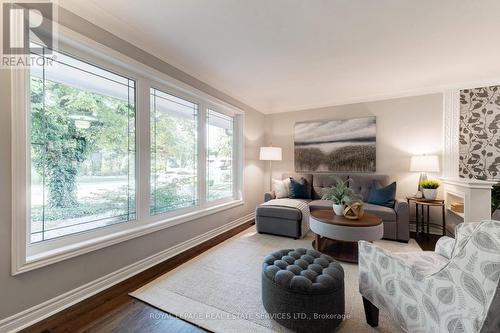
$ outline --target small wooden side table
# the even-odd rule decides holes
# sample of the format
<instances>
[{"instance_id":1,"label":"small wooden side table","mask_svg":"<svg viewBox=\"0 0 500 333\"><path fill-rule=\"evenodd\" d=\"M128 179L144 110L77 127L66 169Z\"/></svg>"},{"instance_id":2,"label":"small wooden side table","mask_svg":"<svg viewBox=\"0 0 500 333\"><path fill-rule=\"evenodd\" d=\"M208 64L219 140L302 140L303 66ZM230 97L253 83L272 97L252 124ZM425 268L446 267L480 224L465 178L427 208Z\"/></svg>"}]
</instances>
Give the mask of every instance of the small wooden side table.
<instances>
[{"instance_id":1,"label":"small wooden side table","mask_svg":"<svg viewBox=\"0 0 500 333\"><path fill-rule=\"evenodd\" d=\"M440 199L432 200L424 199L426 198L406 197L409 205L411 200L415 203L416 217L416 232L418 236L420 230L419 225L421 221L422 227L422 232L425 232L425 224L427 224L426 234L429 234L429 228L430 224L437 226L438 225L430 222L430 207L441 207L442 211L442 223L441 225L443 237L446 233L445 224L445 211L446 209L445 200ZM419 212L419 207L420 209L420 215Z\"/></svg>"}]
</instances>

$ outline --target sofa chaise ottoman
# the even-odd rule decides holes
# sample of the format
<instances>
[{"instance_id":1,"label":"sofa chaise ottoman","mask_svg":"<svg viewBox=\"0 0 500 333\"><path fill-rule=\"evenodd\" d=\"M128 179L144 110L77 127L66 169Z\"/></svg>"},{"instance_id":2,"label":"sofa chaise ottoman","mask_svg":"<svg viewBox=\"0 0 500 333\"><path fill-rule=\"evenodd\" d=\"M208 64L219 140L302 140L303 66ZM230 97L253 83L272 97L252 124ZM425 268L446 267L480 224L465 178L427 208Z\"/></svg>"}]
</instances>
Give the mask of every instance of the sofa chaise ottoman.
<instances>
[{"instance_id":1,"label":"sofa chaise ottoman","mask_svg":"<svg viewBox=\"0 0 500 333\"><path fill-rule=\"evenodd\" d=\"M301 230L302 212L297 208L278 206L258 206L256 210L256 226L257 232L262 233L291 237L297 239L301 237Z\"/></svg>"}]
</instances>

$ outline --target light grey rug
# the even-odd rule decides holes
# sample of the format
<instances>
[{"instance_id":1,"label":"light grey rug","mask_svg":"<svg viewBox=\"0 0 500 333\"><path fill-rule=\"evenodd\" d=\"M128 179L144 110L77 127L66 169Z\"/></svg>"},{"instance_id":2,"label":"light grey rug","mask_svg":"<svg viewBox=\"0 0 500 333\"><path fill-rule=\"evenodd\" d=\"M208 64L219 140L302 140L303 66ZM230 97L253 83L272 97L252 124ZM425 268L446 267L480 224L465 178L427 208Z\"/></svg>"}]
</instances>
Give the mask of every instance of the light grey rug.
<instances>
[{"instance_id":1,"label":"light grey rug","mask_svg":"<svg viewBox=\"0 0 500 333\"><path fill-rule=\"evenodd\" d=\"M130 295L165 311L213 332L267 332L289 332L285 328L268 318L262 304L261 295L261 269L263 257L278 249L303 247L311 248L312 235L308 234L304 239L298 240L275 236L258 234L252 227L218 245L135 291ZM366 324L361 296L358 291L358 269L356 264L341 263L345 271L345 287L346 319L339 328L338 332L398 332L388 318L388 313L380 312L379 328L374 329ZM391 251L400 252L422 251L413 239L407 244L388 241L376 241L375 243Z\"/></svg>"}]
</instances>

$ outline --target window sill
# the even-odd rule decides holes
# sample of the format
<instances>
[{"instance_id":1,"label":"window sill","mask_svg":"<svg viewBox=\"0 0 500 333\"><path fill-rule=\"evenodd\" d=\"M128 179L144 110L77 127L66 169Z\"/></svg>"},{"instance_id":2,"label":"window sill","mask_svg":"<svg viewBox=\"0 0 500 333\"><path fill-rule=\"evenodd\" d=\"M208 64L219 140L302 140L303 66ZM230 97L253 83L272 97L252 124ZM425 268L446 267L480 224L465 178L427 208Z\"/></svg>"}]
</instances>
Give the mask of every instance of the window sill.
<instances>
[{"instance_id":1,"label":"window sill","mask_svg":"<svg viewBox=\"0 0 500 333\"><path fill-rule=\"evenodd\" d=\"M132 226L124 230L103 236L91 239L91 240L74 243L52 250L41 252L28 256L25 263L13 269L12 275L16 275L87 253L125 241L180 224L195 220L210 215L239 206L243 205L244 201L240 199L201 209L184 214L148 223L140 223L140 221L136 221L138 225Z\"/></svg>"}]
</instances>

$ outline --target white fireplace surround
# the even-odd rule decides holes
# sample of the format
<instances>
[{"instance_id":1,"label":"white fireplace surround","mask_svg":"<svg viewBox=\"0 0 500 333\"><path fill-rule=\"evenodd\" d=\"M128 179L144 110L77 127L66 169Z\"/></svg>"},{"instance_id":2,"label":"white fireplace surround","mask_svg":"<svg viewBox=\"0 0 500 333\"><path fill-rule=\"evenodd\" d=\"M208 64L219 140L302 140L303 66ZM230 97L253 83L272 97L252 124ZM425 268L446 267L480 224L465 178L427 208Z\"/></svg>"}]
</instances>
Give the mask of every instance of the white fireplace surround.
<instances>
[{"instance_id":1,"label":"white fireplace surround","mask_svg":"<svg viewBox=\"0 0 500 333\"><path fill-rule=\"evenodd\" d=\"M479 222L483 220L491 219L491 189L495 182L491 181L486 181L463 179L452 179L442 178L446 208L446 227L449 233L453 233L455 225L462 222ZM450 207L453 202L464 202L464 212L460 213L454 212Z\"/></svg>"}]
</instances>

